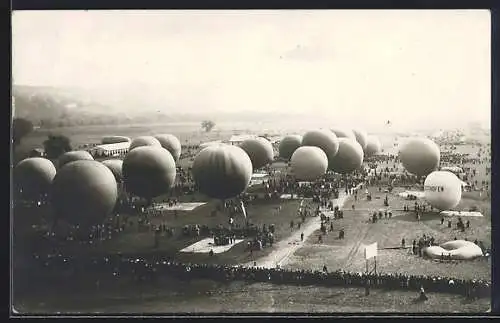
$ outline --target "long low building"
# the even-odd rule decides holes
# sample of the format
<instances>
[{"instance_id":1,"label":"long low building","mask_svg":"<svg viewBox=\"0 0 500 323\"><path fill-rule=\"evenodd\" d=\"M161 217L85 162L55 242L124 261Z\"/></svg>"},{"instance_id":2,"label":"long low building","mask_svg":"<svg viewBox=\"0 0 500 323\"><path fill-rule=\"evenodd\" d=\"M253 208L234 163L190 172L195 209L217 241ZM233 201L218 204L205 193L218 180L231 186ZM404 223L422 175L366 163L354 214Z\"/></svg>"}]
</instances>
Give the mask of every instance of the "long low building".
<instances>
[{"instance_id":1,"label":"long low building","mask_svg":"<svg viewBox=\"0 0 500 323\"><path fill-rule=\"evenodd\" d=\"M119 142L121 143L108 144L98 145L89 150L90 153L94 156L103 156L108 157L118 155L125 155L129 150L130 146L130 142Z\"/></svg>"}]
</instances>

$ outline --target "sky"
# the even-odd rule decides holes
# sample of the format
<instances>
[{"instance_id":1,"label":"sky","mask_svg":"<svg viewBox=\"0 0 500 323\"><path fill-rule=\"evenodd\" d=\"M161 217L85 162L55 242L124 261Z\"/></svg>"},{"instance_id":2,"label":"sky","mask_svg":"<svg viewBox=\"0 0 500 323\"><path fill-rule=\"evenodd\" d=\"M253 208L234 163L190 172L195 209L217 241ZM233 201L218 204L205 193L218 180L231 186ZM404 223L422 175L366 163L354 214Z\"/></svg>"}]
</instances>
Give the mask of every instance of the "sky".
<instances>
[{"instance_id":1,"label":"sky","mask_svg":"<svg viewBox=\"0 0 500 323\"><path fill-rule=\"evenodd\" d=\"M476 120L489 125L491 107L491 36L490 13L485 10L416 11L346 10L206 11L37 11L14 12L12 17L13 77L15 84L99 89L108 96L171 111L187 112L208 111L231 112L244 111L300 113L333 123L356 122L364 126L391 120L393 125L403 128L417 124L447 126Z\"/></svg>"}]
</instances>

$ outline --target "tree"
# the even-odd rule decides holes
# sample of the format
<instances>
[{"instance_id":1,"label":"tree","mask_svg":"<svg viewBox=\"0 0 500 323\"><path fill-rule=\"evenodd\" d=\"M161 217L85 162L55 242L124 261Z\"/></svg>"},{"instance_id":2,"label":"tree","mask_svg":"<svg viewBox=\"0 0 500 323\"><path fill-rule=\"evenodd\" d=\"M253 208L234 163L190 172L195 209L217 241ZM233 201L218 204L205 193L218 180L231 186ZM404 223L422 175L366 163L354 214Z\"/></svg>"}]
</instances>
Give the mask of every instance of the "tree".
<instances>
[{"instance_id":1,"label":"tree","mask_svg":"<svg viewBox=\"0 0 500 323\"><path fill-rule=\"evenodd\" d=\"M71 143L69 138L63 135L55 135L49 134L48 139L43 142L46 155L48 159L56 159L64 153L72 150Z\"/></svg>"},{"instance_id":2,"label":"tree","mask_svg":"<svg viewBox=\"0 0 500 323\"><path fill-rule=\"evenodd\" d=\"M33 131L33 124L28 120L21 118L16 118L13 120L12 129L12 134L13 138L12 139L14 147L17 147L21 142L22 138L29 134L29 133Z\"/></svg>"},{"instance_id":3,"label":"tree","mask_svg":"<svg viewBox=\"0 0 500 323\"><path fill-rule=\"evenodd\" d=\"M207 132L210 132L213 128L215 126L215 122L214 122L210 120L204 120L201 125L203 129Z\"/></svg>"}]
</instances>

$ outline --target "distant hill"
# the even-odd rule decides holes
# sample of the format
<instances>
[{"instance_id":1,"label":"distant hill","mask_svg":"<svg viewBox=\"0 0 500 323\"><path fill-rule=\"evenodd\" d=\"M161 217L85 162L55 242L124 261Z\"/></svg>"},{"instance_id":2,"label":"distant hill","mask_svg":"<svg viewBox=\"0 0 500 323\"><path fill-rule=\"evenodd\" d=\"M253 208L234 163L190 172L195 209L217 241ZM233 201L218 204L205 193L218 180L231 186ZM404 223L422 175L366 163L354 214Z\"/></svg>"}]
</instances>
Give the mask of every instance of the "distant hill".
<instances>
[{"instance_id":1,"label":"distant hill","mask_svg":"<svg viewBox=\"0 0 500 323\"><path fill-rule=\"evenodd\" d=\"M216 120L216 122L241 121L259 122L265 120L284 120L288 118L297 118L297 116L271 112L263 113L256 113L252 111L247 111L228 113L205 110L189 113L183 113L172 108L162 108L160 112L158 107L148 107L147 103L141 104L140 98L128 102L126 93L122 97L114 95L106 96L105 90L88 90L72 88L62 88L38 86L14 85L12 93L15 99L15 116L30 120L36 126L43 128L49 128L65 126L86 125L95 125L162 122L200 122L206 119ZM148 102L146 97L143 102ZM174 112L164 112L170 110Z\"/></svg>"}]
</instances>

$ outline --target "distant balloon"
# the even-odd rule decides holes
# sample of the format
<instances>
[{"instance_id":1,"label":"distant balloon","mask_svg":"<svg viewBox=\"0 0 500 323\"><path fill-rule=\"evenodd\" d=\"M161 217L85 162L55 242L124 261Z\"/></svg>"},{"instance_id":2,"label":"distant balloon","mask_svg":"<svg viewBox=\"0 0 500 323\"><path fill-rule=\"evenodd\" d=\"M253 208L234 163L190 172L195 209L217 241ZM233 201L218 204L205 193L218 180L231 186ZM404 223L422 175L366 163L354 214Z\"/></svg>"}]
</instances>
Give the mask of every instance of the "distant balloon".
<instances>
[{"instance_id":1,"label":"distant balloon","mask_svg":"<svg viewBox=\"0 0 500 323\"><path fill-rule=\"evenodd\" d=\"M139 136L141 137L134 138L131 143L129 149L129 151L138 147L147 146L158 147L162 147L161 143L155 138L151 136Z\"/></svg>"},{"instance_id":2,"label":"distant balloon","mask_svg":"<svg viewBox=\"0 0 500 323\"><path fill-rule=\"evenodd\" d=\"M168 150L169 151L176 162L179 160L181 153L181 144L178 138L173 135L169 134L159 134L161 135L156 135L155 137L160 143L163 148Z\"/></svg>"},{"instance_id":3,"label":"distant balloon","mask_svg":"<svg viewBox=\"0 0 500 323\"><path fill-rule=\"evenodd\" d=\"M70 151L63 154L58 158L58 164L59 168L61 168L68 163L75 161L82 160L94 160L94 159L90 153L86 151L80 151L82 150L78 151Z\"/></svg>"},{"instance_id":4,"label":"distant balloon","mask_svg":"<svg viewBox=\"0 0 500 323\"><path fill-rule=\"evenodd\" d=\"M302 146L295 150L291 158L291 166L297 180L310 181L316 180L325 174L328 167L328 159L326 155L323 150L317 147L309 146Z\"/></svg>"},{"instance_id":5,"label":"distant balloon","mask_svg":"<svg viewBox=\"0 0 500 323\"><path fill-rule=\"evenodd\" d=\"M22 191L22 196L29 199L34 200L45 194L49 193L51 184L56 174L56 169L54 165L50 160L43 158L36 157L34 158L28 158L23 160L17 164L14 170L14 176L13 181L18 192Z\"/></svg>"},{"instance_id":6,"label":"distant balloon","mask_svg":"<svg viewBox=\"0 0 500 323\"><path fill-rule=\"evenodd\" d=\"M338 153L339 147L339 140L333 132L326 130L314 130L308 132L304 134L302 142L302 146L314 146L320 148L324 151L328 158L329 162L329 170L333 166L332 163L333 157Z\"/></svg>"},{"instance_id":7,"label":"distant balloon","mask_svg":"<svg viewBox=\"0 0 500 323\"><path fill-rule=\"evenodd\" d=\"M252 174L252 163L250 158L244 150L239 147L224 144L207 147L200 151L196 157L192 167L192 171L194 179L201 192L210 197L220 199L234 198L246 190L250 182Z\"/></svg>"},{"instance_id":8,"label":"distant balloon","mask_svg":"<svg viewBox=\"0 0 500 323\"><path fill-rule=\"evenodd\" d=\"M279 145L279 156L284 159L288 161L289 161L296 149L297 149L301 146L302 140L302 136L298 135L289 135L284 137L281 141Z\"/></svg>"},{"instance_id":9,"label":"distant balloon","mask_svg":"<svg viewBox=\"0 0 500 323\"><path fill-rule=\"evenodd\" d=\"M341 127L335 127L330 130L339 138L347 138L356 139L354 132L350 129Z\"/></svg>"},{"instance_id":10,"label":"distant balloon","mask_svg":"<svg viewBox=\"0 0 500 323\"><path fill-rule=\"evenodd\" d=\"M176 167L174 159L168 150L161 147L144 146L138 147L128 153L123 161L122 170L125 186L127 191L143 198L150 199L168 193L171 188L174 184L176 175Z\"/></svg>"},{"instance_id":11,"label":"distant balloon","mask_svg":"<svg viewBox=\"0 0 500 323\"><path fill-rule=\"evenodd\" d=\"M399 157L403 165L408 172L419 176L423 176L427 175L433 171L436 170L439 165L440 157L440 152L439 148L432 140L425 138L413 138L406 142L399 151Z\"/></svg>"},{"instance_id":12,"label":"distant balloon","mask_svg":"<svg viewBox=\"0 0 500 323\"><path fill-rule=\"evenodd\" d=\"M270 141L262 137L255 138L249 139L243 141L240 146L249 156L253 166L253 169L258 169L272 162L274 158L274 153L272 145Z\"/></svg>"},{"instance_id":13,"label":"distant balloon","mask_svg":"<svg viewBox=\"0 0 500 323\"><path fill-rule=\"evenodd\" d=\"M106 216L110 214L115 206L117 199L117 184L115 178L110 170L105 166L97 161L83 160L79 160L68 164L61 168L56 175L52 184L52 192L51 201L57 218L63 218L70 223L84 226L88 226L102 223Z\"/></svg>"},{"instance_id":14,"label":"distant balloon","mask_svg":"<svg viewBox=\"0 0 500 323\"><path fill-rule=\"evenodd\" d=\"M362 146L354 139L348 138L339 138L339 148L338 152L331 162L332 167L331 168L334 172L344 174L350 173L362 166L364 156Z\"/></svg>"},{"instance_id":15,"label":"distant balloon","mask_svg":"<svg viewBox=\"0 0 500 323\"><path fill-rule=\"evenodd\" d=\"M355 136L357 142L360 144L364 151L366 150L368 142L368 136L366 132L360 129L353 129L353 132Z\"/></svg>"},{"instance_id":16,"label":"distant balloon","mask_svg":"<svg viewBox=\"0 0 500 323\"><path fill-rule=\"evenodd\" d=\"M381 149L381 144L379 140L376 136L368 136L367 139L367 146L365 150L365 154L368 158L369 157L376 155L380 153L382 148Z\"/></svg>"},{"instance_id":17,"label":"distant balloon","mask_svg":"<svg viewBox=\"0 0 500 323\"><path fill-rule=\"evenodd\" d=\"M446 171L436 171L429 174L426 178L424 184L424 191L426 200L434 207L440 210L448 210L457 206L461 199L462 189L461 181L459 180L457 176L450 172Z\"/></svg>"},{"instance_id":18,"label":"distant balloon","mask_svg":"<svg viewBox=\"0 0 500 323\"><path fill-rule=\"evenodd\" d=\"M109 159L111 160L106 160L102 161L102 165L103 164L110 169L113 174L114 175L117 182L121 182L123 181L122 168L123 161L118 159Z\"/></svg>"},{"instance_id":19,"label":"distant balloon","mask_svg":"<svg viewBox=\"0 0 500 323\"><path fill-rule=\"evenodd\" d=\"M129 137L121 136L106 136L108 137L103 137L101 141L102 144L112 144L126 142L131 142L131 140Z\"/></svg>"}]
</instances>

